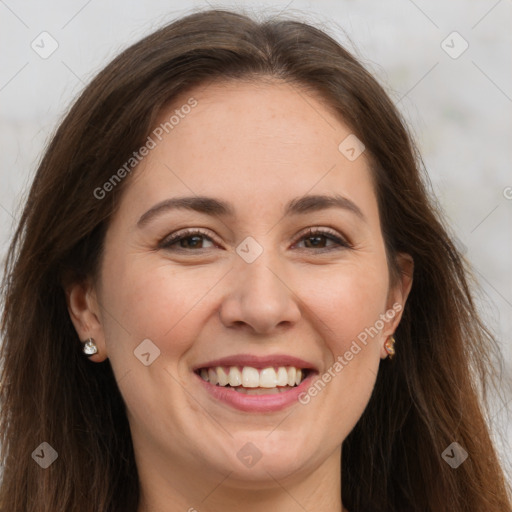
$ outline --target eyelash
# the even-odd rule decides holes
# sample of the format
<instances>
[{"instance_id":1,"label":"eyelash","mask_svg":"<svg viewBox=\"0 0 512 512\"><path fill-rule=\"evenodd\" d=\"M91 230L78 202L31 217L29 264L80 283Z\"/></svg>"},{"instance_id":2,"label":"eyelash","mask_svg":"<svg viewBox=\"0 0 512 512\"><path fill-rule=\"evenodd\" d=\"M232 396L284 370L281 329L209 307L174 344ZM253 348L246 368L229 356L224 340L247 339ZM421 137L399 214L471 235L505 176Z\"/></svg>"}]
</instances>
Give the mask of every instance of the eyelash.
<instances>
[{"instance_id":1,"label":"eyelash","mask_svg":"<svg viewBox=\"0 0 512 512\"><path fill-rule=\"evenodd\" d=\"M297 241L296 243L315 236L324 236L328 239L336 243L338 247L322 248L315 251L322 253L329 252L333 250L347 249L352 247L349 243L338 236L333 231L325 229L309 228ZM199 229L188 229L172 235L159 242L158 247L161 249L172 250L182 252L189 252L192 250L181 248L175 249L171 249L171 246L182 240L199 235L204 237L214 243L216 243L207 233ZM203 250L204 249L197 249L196 252ZM303 248L306 250L311 248Z\"/></svg>"}]
</instances>

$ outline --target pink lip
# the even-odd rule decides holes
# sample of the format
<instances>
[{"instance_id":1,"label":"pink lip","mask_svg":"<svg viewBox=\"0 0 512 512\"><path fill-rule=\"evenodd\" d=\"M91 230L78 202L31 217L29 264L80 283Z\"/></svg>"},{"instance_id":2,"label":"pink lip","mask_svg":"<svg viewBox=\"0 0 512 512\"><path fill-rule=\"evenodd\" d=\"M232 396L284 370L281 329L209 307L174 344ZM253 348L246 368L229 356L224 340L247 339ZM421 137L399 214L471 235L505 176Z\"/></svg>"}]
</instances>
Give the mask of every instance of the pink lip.
<instances>
[{"instance_id":1,"label":"pink lip","mask_svg":"<svg viewBox=\"0 0 512 512\"><path fill-rule=\"evenodd\" d=\"M238 392L231 388L214 385L203 380L197 373L195 374L208 393L216 399L237 409L246 412L272 412L284 409L294 403L297 403L299 395L309 387L313 378L317 373L312 371L298 386L294 387L287 391L276 394L266 395L249 395ZM235 366L232 363L228 366ZM247 363L243 366L250 366ZM278 365L283 367L283 364Z\"/></svg>"},{"instance_id":2,"label":"pink lip","mask_svg":"<svg viewBox=\"0 0 512 512\"><path fill-rule=\"evenodd\" d=\"M271 367L288 366L292 366L303 369L316 370L315 366L308 362L299 358L287 355L271 355L262 357L245 354L239 354L241 355L230 356L206 362L196 366L192 369L195 371L202 368L210 368L220 366L239 366L237 367L249 366L257 369L261 369Z\"/></svg>"}]
</instances>

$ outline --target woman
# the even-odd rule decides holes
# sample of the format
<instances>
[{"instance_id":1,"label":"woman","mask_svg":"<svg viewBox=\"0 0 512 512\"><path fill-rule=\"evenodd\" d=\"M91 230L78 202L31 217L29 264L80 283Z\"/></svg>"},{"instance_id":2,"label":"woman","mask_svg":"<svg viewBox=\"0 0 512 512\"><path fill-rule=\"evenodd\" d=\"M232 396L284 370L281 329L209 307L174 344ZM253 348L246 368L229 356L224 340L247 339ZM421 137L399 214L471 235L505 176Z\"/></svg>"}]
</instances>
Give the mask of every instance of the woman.
<instances>
[{"instance_id":1,"label":"woman","mask_svg":"<svg viewBox=\"0 0 512 512\"><path fill-rule=\"evenodd\" d=\"M218 511L243 510L316 511L510 511L510 494L484 419L485 383L494 377L489 361L498 346L479 319L471 297L465 267L429 197L416 152L395 107L372 76L342 47L319 29L294 21L256 22L238 13L214 10L192 14L161 29L124 51L90 83L60 125L39 167L8 255L4 287L2 405L3 481L0 489L1 511Z\"/></svg>"}]
</instances>

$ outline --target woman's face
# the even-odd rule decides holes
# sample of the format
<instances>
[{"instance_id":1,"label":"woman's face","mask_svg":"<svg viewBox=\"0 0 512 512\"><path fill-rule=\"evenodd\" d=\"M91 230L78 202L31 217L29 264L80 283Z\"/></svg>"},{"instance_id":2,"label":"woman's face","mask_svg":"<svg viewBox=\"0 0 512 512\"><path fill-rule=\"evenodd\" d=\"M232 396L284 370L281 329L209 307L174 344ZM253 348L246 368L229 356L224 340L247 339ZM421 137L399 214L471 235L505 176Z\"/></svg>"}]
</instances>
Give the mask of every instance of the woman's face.
<instances>
[{"instance_id":1,"label":"woman's face","mask_svg":"<svg viewBox=\"0 0 512 512\"><path fill-rule=\"evenodd\" d=\"M91 361L109 358L126 405L140 474L154 472L155 478L223 478L229 474L231 482L285 482L301 476L339 471L341 443L357 422L369 400L384 351L383 344L396 327L411 282L406 277L391 287L375 192L365 154L345 125L312 94L283 83L214 83L183 95L159 120L164 123L175 113L171 128L151 134L154 144L132 176L107 232L99 282L86 295L83 310L78 307L79 287L70 298L74 320L83 337L93 336L101 351ZM283 386L299 380L295 374L300 368L307 377L298 387ZM175 209L166 201L189 197ZM233 387L214 385L215 378L232 383ZM173 235L184 235L182 241L168 242Z\"/></svg>"}]
</instances>

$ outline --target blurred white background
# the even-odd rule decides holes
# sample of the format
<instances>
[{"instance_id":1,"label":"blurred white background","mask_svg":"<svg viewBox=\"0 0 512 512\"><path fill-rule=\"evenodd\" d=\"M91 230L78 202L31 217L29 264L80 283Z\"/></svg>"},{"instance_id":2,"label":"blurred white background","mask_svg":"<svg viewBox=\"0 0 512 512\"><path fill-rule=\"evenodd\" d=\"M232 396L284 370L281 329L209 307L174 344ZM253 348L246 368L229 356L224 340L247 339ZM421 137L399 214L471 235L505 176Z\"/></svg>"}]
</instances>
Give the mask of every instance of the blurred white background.
<instances>
[{"instance_id":1,"label":"blurred white background","mask_svg":"<svg viewBox=\"0 0 512 512\"><path fill-rule=\"evenodd\" d=\"M507 379L512 377L512 137L512 2L508 0L427 1L423 0L362 1L332 0L311 1L299 0L276 2L258 1L236 2L156 0L136 1L63 0L39 1L0 0L0 46L2 50L2 64L0 68L0 257L2 261L26 192L46 143L72 101L93 76L119 52L157 27L196 8L225 7L262 15L287 14L320 26L353 51L382 83L408 121L421 151L435 191L462 249L473 266L484 293L479 300L485 318L502 345ZM511 465L506 439L512 440L512 424L509 416L512 406L512 395L508 395L508 406L497 403L491 422L496 430L501 426L506 436L497 439L503 459Z\"/></svg>"}]
</instances>

